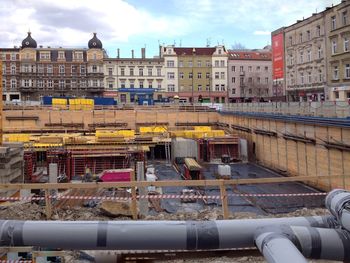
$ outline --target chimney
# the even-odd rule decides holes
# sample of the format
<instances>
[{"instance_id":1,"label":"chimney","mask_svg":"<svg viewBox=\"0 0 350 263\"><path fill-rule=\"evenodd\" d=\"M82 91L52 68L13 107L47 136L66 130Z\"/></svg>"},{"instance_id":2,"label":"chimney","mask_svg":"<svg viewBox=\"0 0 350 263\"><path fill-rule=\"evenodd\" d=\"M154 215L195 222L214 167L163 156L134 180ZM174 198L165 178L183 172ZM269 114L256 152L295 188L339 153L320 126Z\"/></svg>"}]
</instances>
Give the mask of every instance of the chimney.
<instances>
[{"instance_id":1,"label":"chimney","mask_svg":"<svg viewBox=\"0 0 350 263\"><path fill-rule=\"evenodd\" d=\"M118 47L117 52L117 57L119 60L120 56L120 49Z\"/></svg>"},{"instance_id":2,"label":"chimney","mask_svg":"<svg viewBox=\"0 0 350 263\"><path fill-rule=\"evenodd\" d=\"M146 50L145 48L141 48L141 58L144 59L145 59L146 55L146 52L145 54Z\"/></svg>"},{"instance_id":3,"label":"chimney","mask_svg":"<svg viewBox=\"0 0 350 263\"><path fill-rule=\"evenodd\" d=\"M134 57L134 50L131 50L131 53L133 59Z\"/></svg>"}]
</instances>

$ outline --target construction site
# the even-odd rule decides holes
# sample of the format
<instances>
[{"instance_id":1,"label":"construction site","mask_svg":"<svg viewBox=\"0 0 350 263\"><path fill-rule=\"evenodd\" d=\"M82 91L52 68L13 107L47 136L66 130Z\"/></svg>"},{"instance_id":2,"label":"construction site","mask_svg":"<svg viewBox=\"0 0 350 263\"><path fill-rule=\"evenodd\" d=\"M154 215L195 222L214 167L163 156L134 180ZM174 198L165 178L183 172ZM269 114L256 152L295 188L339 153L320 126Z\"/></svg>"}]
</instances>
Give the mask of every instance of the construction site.
<instances>
[{"instance_id":1,"label":"construction site","mask_svg":"<svg viewBox=\"0 0 350 263\"><path fill-rule=\"evenodd\" d=\"M66 104L59 99L48 106L1 106L0 189L1 259L13 262L244 262L307 262L305 258L326 262L350 260L348 232L349 177L347 172L350 167L350 119L315 115L240 111L227 107L219 109L202 105L166 104L151 106L130 105L99 107L84 99L74 99L74 103Z\"/></svg>"}]
</instances>

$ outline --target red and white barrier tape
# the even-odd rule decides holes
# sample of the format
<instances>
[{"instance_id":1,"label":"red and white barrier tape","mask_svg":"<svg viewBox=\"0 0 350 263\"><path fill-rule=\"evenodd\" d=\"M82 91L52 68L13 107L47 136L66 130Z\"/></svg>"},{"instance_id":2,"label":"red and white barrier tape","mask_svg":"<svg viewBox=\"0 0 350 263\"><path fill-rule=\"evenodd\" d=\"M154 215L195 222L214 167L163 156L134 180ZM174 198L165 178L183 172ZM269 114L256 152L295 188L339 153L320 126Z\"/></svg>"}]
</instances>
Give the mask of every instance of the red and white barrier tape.
<instances>
[{"instance_id":1,"label":"red and white barrier tape","mask_svg":"<svg viewBox=\"0 0 350 263\"><path fill-rule=\"evenodd\" d=\"M157 195L138 195L135 199L220 199L223 198L219 195L191 195L185 194L187 195L167 194L161 194ZM53 195L49 196L50 199L61 200L67 199L70 200L102 200L100 201L107 200L114 200L127 201L132 199L132 197L122 197L100 196L88 196L66 195ZM227 197L293 197L316 196L324 196L328 193L294 193L292 194L227 194ZM0 201L36 201L45 200L45 197L30 196L26 197L0 197Z\"/></svg>"}]
</instances>

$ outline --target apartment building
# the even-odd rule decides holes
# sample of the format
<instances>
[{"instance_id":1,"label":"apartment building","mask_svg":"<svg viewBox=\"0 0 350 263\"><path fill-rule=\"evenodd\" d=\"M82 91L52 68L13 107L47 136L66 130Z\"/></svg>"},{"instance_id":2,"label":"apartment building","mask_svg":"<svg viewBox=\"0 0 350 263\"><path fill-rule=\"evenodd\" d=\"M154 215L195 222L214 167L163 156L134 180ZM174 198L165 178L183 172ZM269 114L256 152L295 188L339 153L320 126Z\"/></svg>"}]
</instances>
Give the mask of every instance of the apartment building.
<instances>
[{"instance_id":1,"label":"apartment building","mask_svg":"<svg viewBox=\"0 0 350 263\"><path fill-rule=\"evenodd\" d=\"M19 91L20 78L19 77L19 71L20 67L19 54L20 49L16 47L12 48L0 48L0 54L2 62L2 73L3 77L2 79L3 101L21 100L21 95Z\"/></svg>"},{"instance_id":2,"label":"apartment building","mask_svg":"<svg viewBox=\"0 0 350 263\"><path fill-rule=\"evenodd\" d=\"M336 101L350 101L350 1L342 1L339 5L326 9L325 14L325 24L327 48L325 53L326 53L328 64L328 88L329 100Z\"/></svg>"},{"instance_id":3,"label":"apartment building","mask_svg":"<svg viewBox=\"0 0 350 263\"><path fill-rule=\"evenodd\" d=\"M182 101L193 102L227 102L227 54L225 49L223 46L211 47L180 47L168 46L163 48L162 56L164 57L165 79L167 87L167 96L170 97L178 96Z\"/></svg>"},{"instance_id":4,"label":"apartment building","mask_svg":"<svg viewBox=\"0 0 350 263\"><path fill-rule=\"evenodd\" d=\"M272 84L272 67L271 52L269 46L262 50L228 50L228 60L229 100L232 102L259 101L262 99L269 100L273 97Z\"/></svg>"},{"instance_id":5,"label":"apartment building","mask_svg":"<svg viewBox=\"0 0 350 263\"><path fill-rule=\"evenodd\" d=\"M285 43L285 62L286 92L289 101L320 101L325 100L325 93L327 81L326 56L325 17L325 13L321 12L301 21L300 21L284 29Z\"/></svg>"},{"instance_id":6,"label":"apartment building","mask_svg":"<svg viewBox=\"0 0 350 263\"><path fill-rule=\"evenodd\" d=\"M1 49L2 59L5 62L3 67L5 94L7 100L15 99L26 100L39 100L44 96L102 96L104 89L103 81L104 77L103 68L103 58L107 55L102 48L102 43L97 37L95 33L88 43L88 49L84 48L56 48L37 46L37 42L32 37L30 31L26 37L22 42L21 48L7 49Z\"/></svg>"},{"instance_id":7,"label":"apartment building","mask_svg":"<svg viewBox=\"0 0 350 263\"><path fill-rule=\"evenodd\" d=\"M104 96L113 97L122 103L136 103L141 100L162 100L165 89L164 82L164 59L158 57L154 58L146 58L146 52L145 48L141 48L141 58L136 58L134 54L134 50L132 50L131 58L120 58L120 53L119 49L116 58L104 58L105 89Z\"/></svg>"}]
</instances>

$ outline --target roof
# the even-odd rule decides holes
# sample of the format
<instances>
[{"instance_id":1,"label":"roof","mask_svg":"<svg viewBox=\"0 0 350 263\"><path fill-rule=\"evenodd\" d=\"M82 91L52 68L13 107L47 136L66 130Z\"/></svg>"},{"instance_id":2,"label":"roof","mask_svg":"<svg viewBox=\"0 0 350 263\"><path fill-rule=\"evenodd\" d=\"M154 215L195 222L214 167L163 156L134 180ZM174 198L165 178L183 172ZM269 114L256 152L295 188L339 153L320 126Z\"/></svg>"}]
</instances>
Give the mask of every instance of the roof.
<instances>
[{"instance_id":1,"label":"roof","mask_svg":"<svg viewBox=\"0 0 350 263\"><path fill-rule=\"evenodd\" d=\"M239 51L229 50L228 53L229 59L232 60L271 60L272 58L272 52L268 51L260 52L262 51Z\"/></svg>"},{"instance_id":2,"label":"roof","mask_svg":"<svg viewBox=\"0 0 350 263\"><path fill-rule=\"evenodd\" d=\"M178 55L195 55L212 56L216 49L215 47L190 47L188 48L182 47L180 48L174 48L175 53Z\"/></svg>"}]
</instances>

